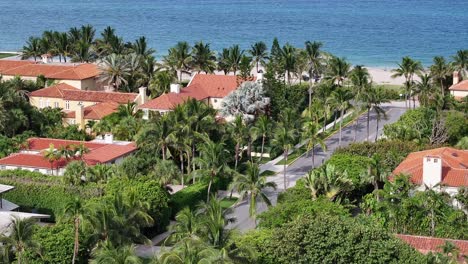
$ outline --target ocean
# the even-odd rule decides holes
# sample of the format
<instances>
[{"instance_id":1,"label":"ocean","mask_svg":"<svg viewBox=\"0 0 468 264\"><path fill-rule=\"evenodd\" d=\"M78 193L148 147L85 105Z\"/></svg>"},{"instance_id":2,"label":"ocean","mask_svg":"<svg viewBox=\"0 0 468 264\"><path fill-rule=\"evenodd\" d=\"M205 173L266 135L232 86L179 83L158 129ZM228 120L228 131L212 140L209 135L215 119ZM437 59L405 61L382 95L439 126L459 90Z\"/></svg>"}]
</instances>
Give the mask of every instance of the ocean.
<instances>
[{"instance_id":1,"label":"ocean","mask_svg":"<svg viewBox=\"0 0 468 264\"><path fill-rule=\"evenodd\" d=\"M20 50L29 36L38 36L45 30L66 30L73 26L90 24L100 30L109 25L115 28L118 34L128 41L132 41L142 35L146 36L150 46L157 50L157 57L166 54L168 48L183 40L192 43L202 40L211 44L212 49L219 51L224 47L237 44L246 49L256 41L265 41L269 46L274 37L278 37L281 44L288 42L299 47L303 46L305 41L312 40L324 42L324 49L337 55L346 57L351 63L377 67L393 67L404 56L408 55L421 61L426 66L430 65L433 57L437 55L450 56L460 49L468 49L468 0L257 0L253 1L241 0L95 0L0 0L0 50Z\"/></svg>"}]
</instances>

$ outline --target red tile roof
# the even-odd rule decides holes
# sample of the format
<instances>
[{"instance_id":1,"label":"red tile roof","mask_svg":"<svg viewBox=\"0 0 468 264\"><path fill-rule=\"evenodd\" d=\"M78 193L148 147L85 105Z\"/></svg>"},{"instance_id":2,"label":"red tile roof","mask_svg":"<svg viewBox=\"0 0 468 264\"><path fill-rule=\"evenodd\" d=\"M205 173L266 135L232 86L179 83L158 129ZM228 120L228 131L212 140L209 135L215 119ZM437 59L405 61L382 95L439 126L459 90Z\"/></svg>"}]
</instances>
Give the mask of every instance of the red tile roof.
<instances>
[{"instance_id":1,"label":"red tile roof","mask_svg":"<svg viewBox=\"0 0 468 264\"><path fill-rule=\"evenodd\" d=\"M223 98L236 89L246 80L243 80L238 76L206 74L196 74L186 88L182 88L179 93L170 93L164 94L138 107L143 109L164 110L172 110L175 106L184 102L189 98L193 98L200 100L211 98ZM255 81L256 77L250 77L247 81Z\"/></svg>"},{"instance_id":2,"label":"red tile roof","mask_svg":"<svg viewBox=\"0 0 468 264\"><path fill-rule=\"evenodd\" d=\"M118 108L119 104L114 102L102 102L104 103L99 103L95 105L89 106L84 108L84 119L96 120L100 120L106 116L111 114L115 112ZM66 114L66 118L75 118L75 111L71 111Z\"/></svg>"},{"instance_id":3,"label":"red tile roof","mask_svg":"<svg viewBox=\"0 0 468 264\"><path fill-rule=\"evenodd\" d=\"M77 145L84 144L89 149L89 153L84 154L83 161L88 165L95 165L101 163L106 163L133 152L137 149L136 144L132 142L125 144L111 144L96 142L88 142L69 140L38 138L32 138L28 140L29 147L26 149L32 151L41 152L49 148L52 143L55 149L72 145ZM0 165L6 165L22 167L41 168L50 168L50 164L48 160L44 158L41 154L35 153L16 153L4 158L0 160ZM69 161L62 159L53 163L54 169L58 167L65 167Z\"/></svg>"},{"instance_id":4,"label":"red tile roof","mask_svg":"<svg viewBox=\"0 0 468 264\"><path fill-rule=\"evenodd\" d=\"M411 175L411 181L416 184L421 185L423 181L423 159L427 156L436 156L442 158L442 184L444 185L453 187L468 186L468 151L446 147L411 153L404 161L400 163L398 167L393 171L393 175L404 174Z\"/></svg>"},{"instance_id":5,"label":"red tile roof","mask_svg":"<svg viewBox=\"0 0 468 264\"><path fill-rule=\"evenodd\" d=\"M462 91L468 91L468 80L464 80L456 84L451 86L449 89L449 90Z\"/></svg>"},{"instance_id":6,"label":"red tile roof","mask_svg":"<svg viewBox=\"0 0 468 264\"><path fill-rule=\"evenodd\" d=\"M92 64L64 65L66 64L56 65L52 64L26 63L20 64L16 61L17 62L10 62L11 66L7 68L8 63L4 63L4 69L0 71L1 74L6 75L16 75L23 76L36 77L40 75L44 75L45 77L50 79L73 80L82 80L92 78L99 76L100 72L96 64Z\"/></svg>"},{"instance_id":7,"label":"red tile roof","mask_svg":"<svg viewBox=\"0 0 468 264\"><path fill-rule=\"evenodd\" d=\"M126 104L130 102L134 102L138 95L137 93L128 93L112 92L94 91L72 90L63 91L63 100L74 101L97 102L115 102L121 104Z\"/></svg>"},{"instance_id":8,"label":"red tile roof","mask_svg":"<svg viewBox=\"0 0 468 264\"><path fill-rule=\"evenodd\" d=\"M4 73L5 71L20 67L21 66L32 64L34 64L35 63L31 61L13 60L0 60L0 75Z\"/></svg>"},{"instance_id":9,"label":"red tile roof","mask_svg":"<svg viewBox=\"0 0 468 264\"><path fill-rule=\"evenodd\" d=\"M458 249L460 254L463 255L468 256L468 240L457 240L440 238L419 236L396 234L396 238L397 237L405 242L422 253L427 254L425 253L432 252L439 252L441 251L440 247L447 241L453 243Z\"/></svg>"},{"instance_id":10,"label":"red tile roof","mask_svg":"<svg viewBox=\"0 0 468 264\"><path fill-rule=\"evenodd\" d=\"M64 90L80 90L70 85L64 83L60 83L55 85L41 89L31 92L30 96L37 97L61 98L63 98L64 94L63 93Z\"/></svg>"}]
</instances>

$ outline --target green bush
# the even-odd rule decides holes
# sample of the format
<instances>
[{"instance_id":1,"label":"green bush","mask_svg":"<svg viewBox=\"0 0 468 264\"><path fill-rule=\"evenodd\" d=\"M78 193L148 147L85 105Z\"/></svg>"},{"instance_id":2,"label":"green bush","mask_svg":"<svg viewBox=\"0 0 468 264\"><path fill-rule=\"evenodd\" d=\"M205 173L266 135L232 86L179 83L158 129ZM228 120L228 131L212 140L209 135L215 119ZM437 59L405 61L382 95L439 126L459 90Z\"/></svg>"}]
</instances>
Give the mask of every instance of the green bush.
<instances>
[{"instance_id":1,"label":"green bush","mask_svg":"<svg viewBox=\"0 0 468 264\"><path fill-rule=\"evenodd\" d=\"M172 195L170 204L172 209L172 218L181 210L186 207L193 209L200 201L206 200L208 187L208 183L204 182L200 182L189 186L183 189Z\"/></svg>"},{"instance_id":2,"label":"green bush","mask_svg":"<svg viewBox=\"0 0 468 264\"><path fill-rule=\"evenodd\" d=\"M457 111L448 111L444 113L445 117L445 124L449 138L448 141L451 144L455 144L463 137L468 135L468 115L464 113Z\"/></svg>"},{"instance_id":3,"label":"green bush","mask_svg":"<svg viewBox=\"0 0 468 264\"><path fill-rule=\"evenodd\" d=\"M314 217L303 217L280 228L274 229L270 237L263 240L264 245L259 246L254 244L258 239L253 241L251 248L259 251L257 256L264 257L261 263L385 263L424 263L425 257L371 222L362 223L350 217L343 217L323 215L318 215Z\"/></svg>"},{"instance_id":4,"label":"green bush","mask_svg":"<svg viewBox=\"0 0 468 264\"><path fill-rule=\"evenodd\" d=\"M4 198L19 205L22 211L30 211L52 215L50 221L62 213L63 209L67 203L71 201L78 196L87 199L98 196L99 192L93 183L85 186L67 186L63 184L60 177L43 175L44 174L21 170L8 170L4 171L0 171L0 184L12 185L16 188L4 194Z\"/></svg>"},{"instance_id":5,"label":"green bush","mask_svg":"<svg viewBox=\"0 0 468 264\"><path fill-rule=\"evenodd\" d=\"M368 168L369 162L369 158L367 157L355 155L347 154L335 154L322 166L326 166L328 164L334 165L337 171L347 172L348 178L352 180L355 189L362 187L361 178L362 173L365 173Z\"/></svg>"},{"instance_id":6,"label":"green bush","mask_svg":"<svg viewBox=\"0 0 468 264\"><path fill-rule=\"evenodd\" d=\"M272 228L279 227L296 219L299 217L306 216L312 218L319 214L342 216L346 216L349 215L349 211L343 206L325 199L320 199L315 201L311 201L309 193L309 200L299 200L294 202L280 203L259 215L258 217L259 223L259 227L264 228Z\"/></svg>"},{"instance_id":7,"label":"green bush","mask_svg":"<svg viewBox=\"0 0 468 264\"><path fill-rule=\"evenodd\" d=\"M428 142L428 140L431 134L433 126L433 121L435 117L435 111L428 108L420 107L420 108L409 110L401 116L399 120L392 124L388 124L384 126L384 134L390 139L396 139L408 141L416 141L420 143Z\"/></svg>"},{"instance_id":8,"label":"green bush","mask_svg":"<svg viewBox=\"0 0 468 264\"><path fill-rule=\"evenodd\" d=\"M158 182L154 180L148 180L143 178L139 179L117 178L112 178L105 188L106 196L113 196L119 193L125 193L133 190L137 196L136 198L142 201L150 203L149 215L154 219L155 224L153 229L158 233L164 230L168 226L171 213L170 214L169 201L169 196L166 190L164 190Z\"/></svg>"}]
</instances>

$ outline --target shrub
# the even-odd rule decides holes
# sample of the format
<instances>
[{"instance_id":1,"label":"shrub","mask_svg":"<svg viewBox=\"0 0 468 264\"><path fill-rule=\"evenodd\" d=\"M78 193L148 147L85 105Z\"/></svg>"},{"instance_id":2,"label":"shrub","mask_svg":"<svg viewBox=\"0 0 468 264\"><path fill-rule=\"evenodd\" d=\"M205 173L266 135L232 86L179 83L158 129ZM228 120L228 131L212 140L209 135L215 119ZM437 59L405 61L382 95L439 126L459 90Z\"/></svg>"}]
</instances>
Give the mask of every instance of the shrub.
<instances>
[{"instance_id":1,"label":"shrub","mask_svg":"<svg viewBox=\"0 0 468 264\"><path fill-rule=\"evenodd\" d=\"M397 239L371 222L361 223L351 217L345 217L321 215L314 217L303 217L280 228L274 229L270 237L263 240L265 245L258 248L254 243L250 248L259 250L259 256L267 256L263 263L424 263L424 256Z\"/></svg>"},{"instance_id":2,"label":"shrub","mask_svg":"<svg viewBox=\"0 0 468 264\"><path fill-rule=\"evenodd\" d=\"M359 189L362 185L361 181L361 177L362 173L365 173L368 167L369 161L369 157L347 154L335 154L322 166L326 166L326 164L330 164L335 166L336 170L342 172L346 171L349 179L351 179L355 188L355 189Z\"/></svg>"},{"instance_id":3,"label":"shrub","mask_svg":"<svg viewBox=\"0 0 468 264\"><path fill-rule=\"evenodd\" d=\"M78 196L87 199L98 196L99 192L94 184L89 184L85 186L67 186L61 183L61 177L42 175L44 174L21 170L8 170L4 171L0 171L0 184L12 185L16 188L4 194L4 198L19 205L22 211L30 211L52 215L50 220L61 214L66 204Z\"/></svg>"},{"instance_id":4,"label":"shrub","mask_svg":"<svg viewBox=\"0 0 468 264\"><path fill-rule=\"evenodd\" d=\"M193 209L199 202L205 200L207 196L208 183L202 182L197 183L187 187L172 195L171 199L172 217L174 217L181 210L186 207Z\"/></svg>"},{"instance_id":5,"label":"shrub","mask_svg":"<svg viewBox=\"0 0 468 264\"><path fill-rule=\"evenodd\" d=\"M464 113L457 111L448 111L444 113L445 115L445 126L447 130L447 133L449 137L448 142L452 144L455 144L463 137L468 135L468 115Z\"/></svg>"},{"instance_id":6,"label":"shrub","mask_svg":"<svg viewBox=\"0 0 468 264\"><path fill-rule=\"evenodd\" d=\"M435 117L435 111L428 108L420 107L420 108L409 110L401 116L399 120L392 124L388 124L384 126L384 133L388 138L393 139L397 139L409 141L427 142L431 134L433 126L433 121Z\"/></svg>"},{"instance_id":7,"label":"shrub","mask_svg":"<svg viewBox=\"0 0 468 264\"><path fill-rule=\"evenodd\" d=\"M112 178L105 188L106 196L112 196L118 193L125 193L134 190L137 196L136 198L142 201L150 203L149 215L154 219L155 224L153 228L157 232L163 231L168 226L170 217L169 198L167 191L162 188L158 182L154 180Z\"/></svg>"}]
</instances>

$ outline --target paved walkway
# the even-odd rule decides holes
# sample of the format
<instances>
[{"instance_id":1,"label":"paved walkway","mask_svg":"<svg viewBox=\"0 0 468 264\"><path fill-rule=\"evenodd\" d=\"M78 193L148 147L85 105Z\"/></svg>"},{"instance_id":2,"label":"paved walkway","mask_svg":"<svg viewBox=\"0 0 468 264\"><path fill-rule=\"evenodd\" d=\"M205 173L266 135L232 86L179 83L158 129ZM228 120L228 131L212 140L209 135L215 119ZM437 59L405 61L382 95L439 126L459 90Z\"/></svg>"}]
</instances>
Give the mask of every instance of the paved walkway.
<instances>
[{"instance_id":1,"label":"paved walkway","mask_svg":"<svg viewBox=\"0 0 468 264\"><path fill-rule=\"evenodd\" d=\"M315 152L315 164L312 164L311 155L307 153L296 160L294 163L287 166L286 175L289 182L288 188L294 186L297 180L304 176L311 169L319 166L328 159L331 155L339 146L339 132L326 139L327 151L324 152L321 148L316 147L312 150ZM371 112L370 119L370 131L369 140L373 142L377 134L379 137L382 133L383 125L393 123L406 111L404 102L392 102L382 106L387 114L387 119L379 121L379 130L376 132L376 115ZM275 204L279 193L284 190L283 165L274 165L283 158L281 156L261 166L261 170L270 170L280 172L274 176L268 177L269 181L277 183L278 190L271 190L266 193L274 205ZM241 231L246 231L255 228L254 222L248 215L249 210L248 205L245 201L234 207L233 215L238 220L229 226L232 228L237 228ZM356 136L356 142L361 142L366 141L367 135L367 112L359 117ZM342 129L342 147L346 146L354 142L354 123L352 123ZM258 213L267 209L263 203L258 204Z\"/></svg>"}]
</instances>

